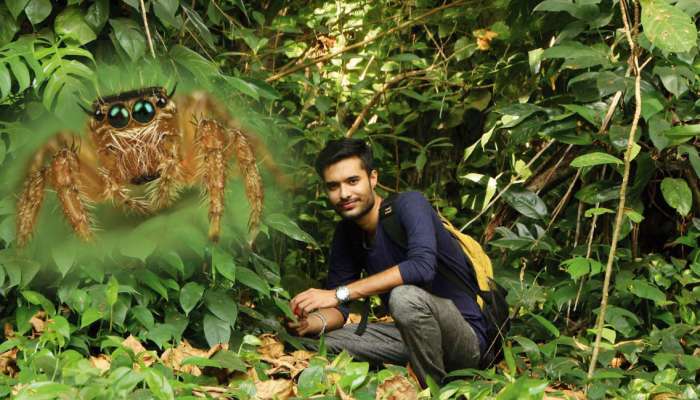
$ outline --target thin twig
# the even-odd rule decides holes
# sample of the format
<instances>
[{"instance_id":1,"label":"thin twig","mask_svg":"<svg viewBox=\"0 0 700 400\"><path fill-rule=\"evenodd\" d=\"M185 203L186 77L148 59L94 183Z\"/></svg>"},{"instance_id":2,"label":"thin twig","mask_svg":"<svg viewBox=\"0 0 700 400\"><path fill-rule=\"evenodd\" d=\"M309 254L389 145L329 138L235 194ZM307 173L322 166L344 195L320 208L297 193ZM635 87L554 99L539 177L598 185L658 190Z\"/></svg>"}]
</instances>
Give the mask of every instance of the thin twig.
<instances>
[{"instance_id":1,"label":"thin twig","mask_svg":"<svg viewBox=\"0 0 700 400\"><path fill-rule=\"evenodd\" d=\"M140 0L140 4L143 22L149 46L150 52L152 56L154 59L156 58L153 45L152 39L149 28L147 20L146 11L145 7L144 0Z\"/></svg>"},{"instance_id":2,"label":"thin twig","mask_svg":"<svg viewBox=\"0 0 700 400\"><path fill-rule=\"evenodd\" d=\"M337 51L313 59L303 64L296 65L271 76L266 79L267 83L275 81L298 71L306 68L315 64L324 62L346 52L360 48L381 38L403 29L414 25L421 20L447 9L467 4L467 0L460 0L437 7L429 11L386 31L380 33L375 36L345 47Z\"/></svg>"},{"instance_id":3,"label":"thin twig","mask_svg":"<svg viewBox=\"0 0 700 400\"><path fill-rule=\"evenodd\" d=\"M621 187L620 188L620 198L617 210L605 274L600 309L596 325L596 338L588 371L588 378L591 379L594 374L598 357L603 330L608 299L608 292L612 273L612 269L623 217L626 198L626 194L630 171L631 159L635 135L641 114L642 101L641 92L641 71L648 61L641 66L639 64L638 50L633 39L627 13L625 1L621 0L620 5L625 32L630 48L632 60L634 64L635 86L635 111L627 142L627 147L624 158L624 167Z\"/></svg>"},{"instance_id":4,"label":"thin twig","mask_svg":"<svg viewBox=\"0 0 700 400\"><path fill-rule=\"evenodd\" d=\"M421 70L414 70L403 73L396 76L386 83L384 85L382 89L375 93L368 103L366 104L358 115L352 125L344 135L349 139L358 130L362 122L366 117L370 110L379 100L385 92L405 79L414 76L424 74L434 69L434 64L429 67Z\"/></svg>"}]
</instances>

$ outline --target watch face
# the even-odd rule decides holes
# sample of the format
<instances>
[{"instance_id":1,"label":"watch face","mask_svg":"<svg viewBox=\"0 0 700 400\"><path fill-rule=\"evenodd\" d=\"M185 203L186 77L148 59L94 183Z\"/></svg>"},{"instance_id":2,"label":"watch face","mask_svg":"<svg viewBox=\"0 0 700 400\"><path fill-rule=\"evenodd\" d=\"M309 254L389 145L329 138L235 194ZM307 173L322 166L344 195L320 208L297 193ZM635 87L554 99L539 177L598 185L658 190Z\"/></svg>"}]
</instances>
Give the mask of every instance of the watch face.
<instances>
[{"instance_id":1,"label":"watch face","mask_svg":"<svg viewBox=\"0 0 700 400\"><path fill-rule=\"evenodd\" d=\"M339 301L344 302L348 300L349 298L349 289L344 286L340 286L336 291L336 295L339 300Z\"/></svg>"}]
</instances>

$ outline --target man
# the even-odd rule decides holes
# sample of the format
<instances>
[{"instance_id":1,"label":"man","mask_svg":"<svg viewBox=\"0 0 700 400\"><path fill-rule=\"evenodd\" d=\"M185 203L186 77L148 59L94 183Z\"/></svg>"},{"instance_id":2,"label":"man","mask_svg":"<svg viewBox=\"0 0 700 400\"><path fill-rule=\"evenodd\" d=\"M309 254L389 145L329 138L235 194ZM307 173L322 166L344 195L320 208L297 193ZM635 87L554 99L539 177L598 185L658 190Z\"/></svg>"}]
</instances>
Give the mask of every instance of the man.
<instances>
[{"instance_id":1,"label":"man","mask_svg":"<svg viewBox=\"0 0 700 400\"><path fill-rule=\"evenodd\" d=\"M346 350L355 357L378 364L385 362L403 364L409 361L421 384L425 387L427 375L440 383L450 370L477 367L485 345L486 323L479 307L467 292L437 272L438 262L463 279L468 279L468 262L458 244L444 228L439 218L427 200L417 192L406 192L396 198L392 206L398 214L400 223L406 234L407 244L406 249L394 242L384 229L380 221L381 197L375 193L379 173L374 169L371 150L363 141L354 139L330 140L316 159L316 169L324 182L330 203L343 219L337 226L331 247L327 289L309 289L292 298L291 307L300 320L288 325L297 335L326 334L325 344L330 352ZM380 294L395 323L370 323L362 336L356 335L356 324L344 325L348 315L347 302ZM368 277L359 279L364 268Z\"/></svg>"}]
</instances>

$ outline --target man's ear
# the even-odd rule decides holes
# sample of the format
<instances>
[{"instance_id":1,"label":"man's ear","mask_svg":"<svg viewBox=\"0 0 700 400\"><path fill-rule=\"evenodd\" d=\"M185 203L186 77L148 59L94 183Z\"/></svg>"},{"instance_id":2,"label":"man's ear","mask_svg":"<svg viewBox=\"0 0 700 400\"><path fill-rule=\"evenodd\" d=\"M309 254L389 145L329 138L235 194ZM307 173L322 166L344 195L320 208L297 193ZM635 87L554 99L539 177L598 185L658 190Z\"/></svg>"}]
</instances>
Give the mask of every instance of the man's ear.
<instances>
[{"instance_id":1,"label":"man's ear","mask_svg":"<svg viewBox=\"0 0 700 400\"><path fill-rule=\"evenodd\" d=\"M378 182L378 171L375 169L373 169L369 175L370 185L371 183L371 187L374 191L374 189Z\"/></svg>"}]
</instances>

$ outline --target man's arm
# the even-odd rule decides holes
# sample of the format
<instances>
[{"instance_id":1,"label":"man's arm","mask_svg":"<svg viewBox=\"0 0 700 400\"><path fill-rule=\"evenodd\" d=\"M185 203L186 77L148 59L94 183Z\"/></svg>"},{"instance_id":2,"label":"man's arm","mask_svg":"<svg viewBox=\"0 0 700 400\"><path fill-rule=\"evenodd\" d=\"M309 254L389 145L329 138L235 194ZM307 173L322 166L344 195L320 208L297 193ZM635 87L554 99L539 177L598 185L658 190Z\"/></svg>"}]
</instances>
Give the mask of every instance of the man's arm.
<instances>
[{"instance_id":1,"label":"man's arm","mask_svg":"<svg viewBox=\"0 0 700 400\"><path fill-rule=\"evenodd\" d=\"M394 266L388 269L351 283L347 286L350 291L350 300L353 300L387 292L395 287L403 284L403 280L398 266ZM299 294L292 299L291 304L292 311L297 315L305 317L315 310L332 308L337 310L338 302L335 294L335 290L326 290L311 288Z\"/></svg>"},{"instance_id":2,"label":"man's arm","mask_svg":"<svg viewBox=\"0 0 700 400\"><path fill-rule=\"evenodd\" d=\"M345 322L345 318L338 308L326 308L316 311L323 317L321 318L314 313L304 318L300 318L298 322L291 322L286 325L297 335L300 336L319 334L323 328L323 319L325 319L326 323L325 331L328 332L342 327Z\"/></svg>"}]
</instances>

